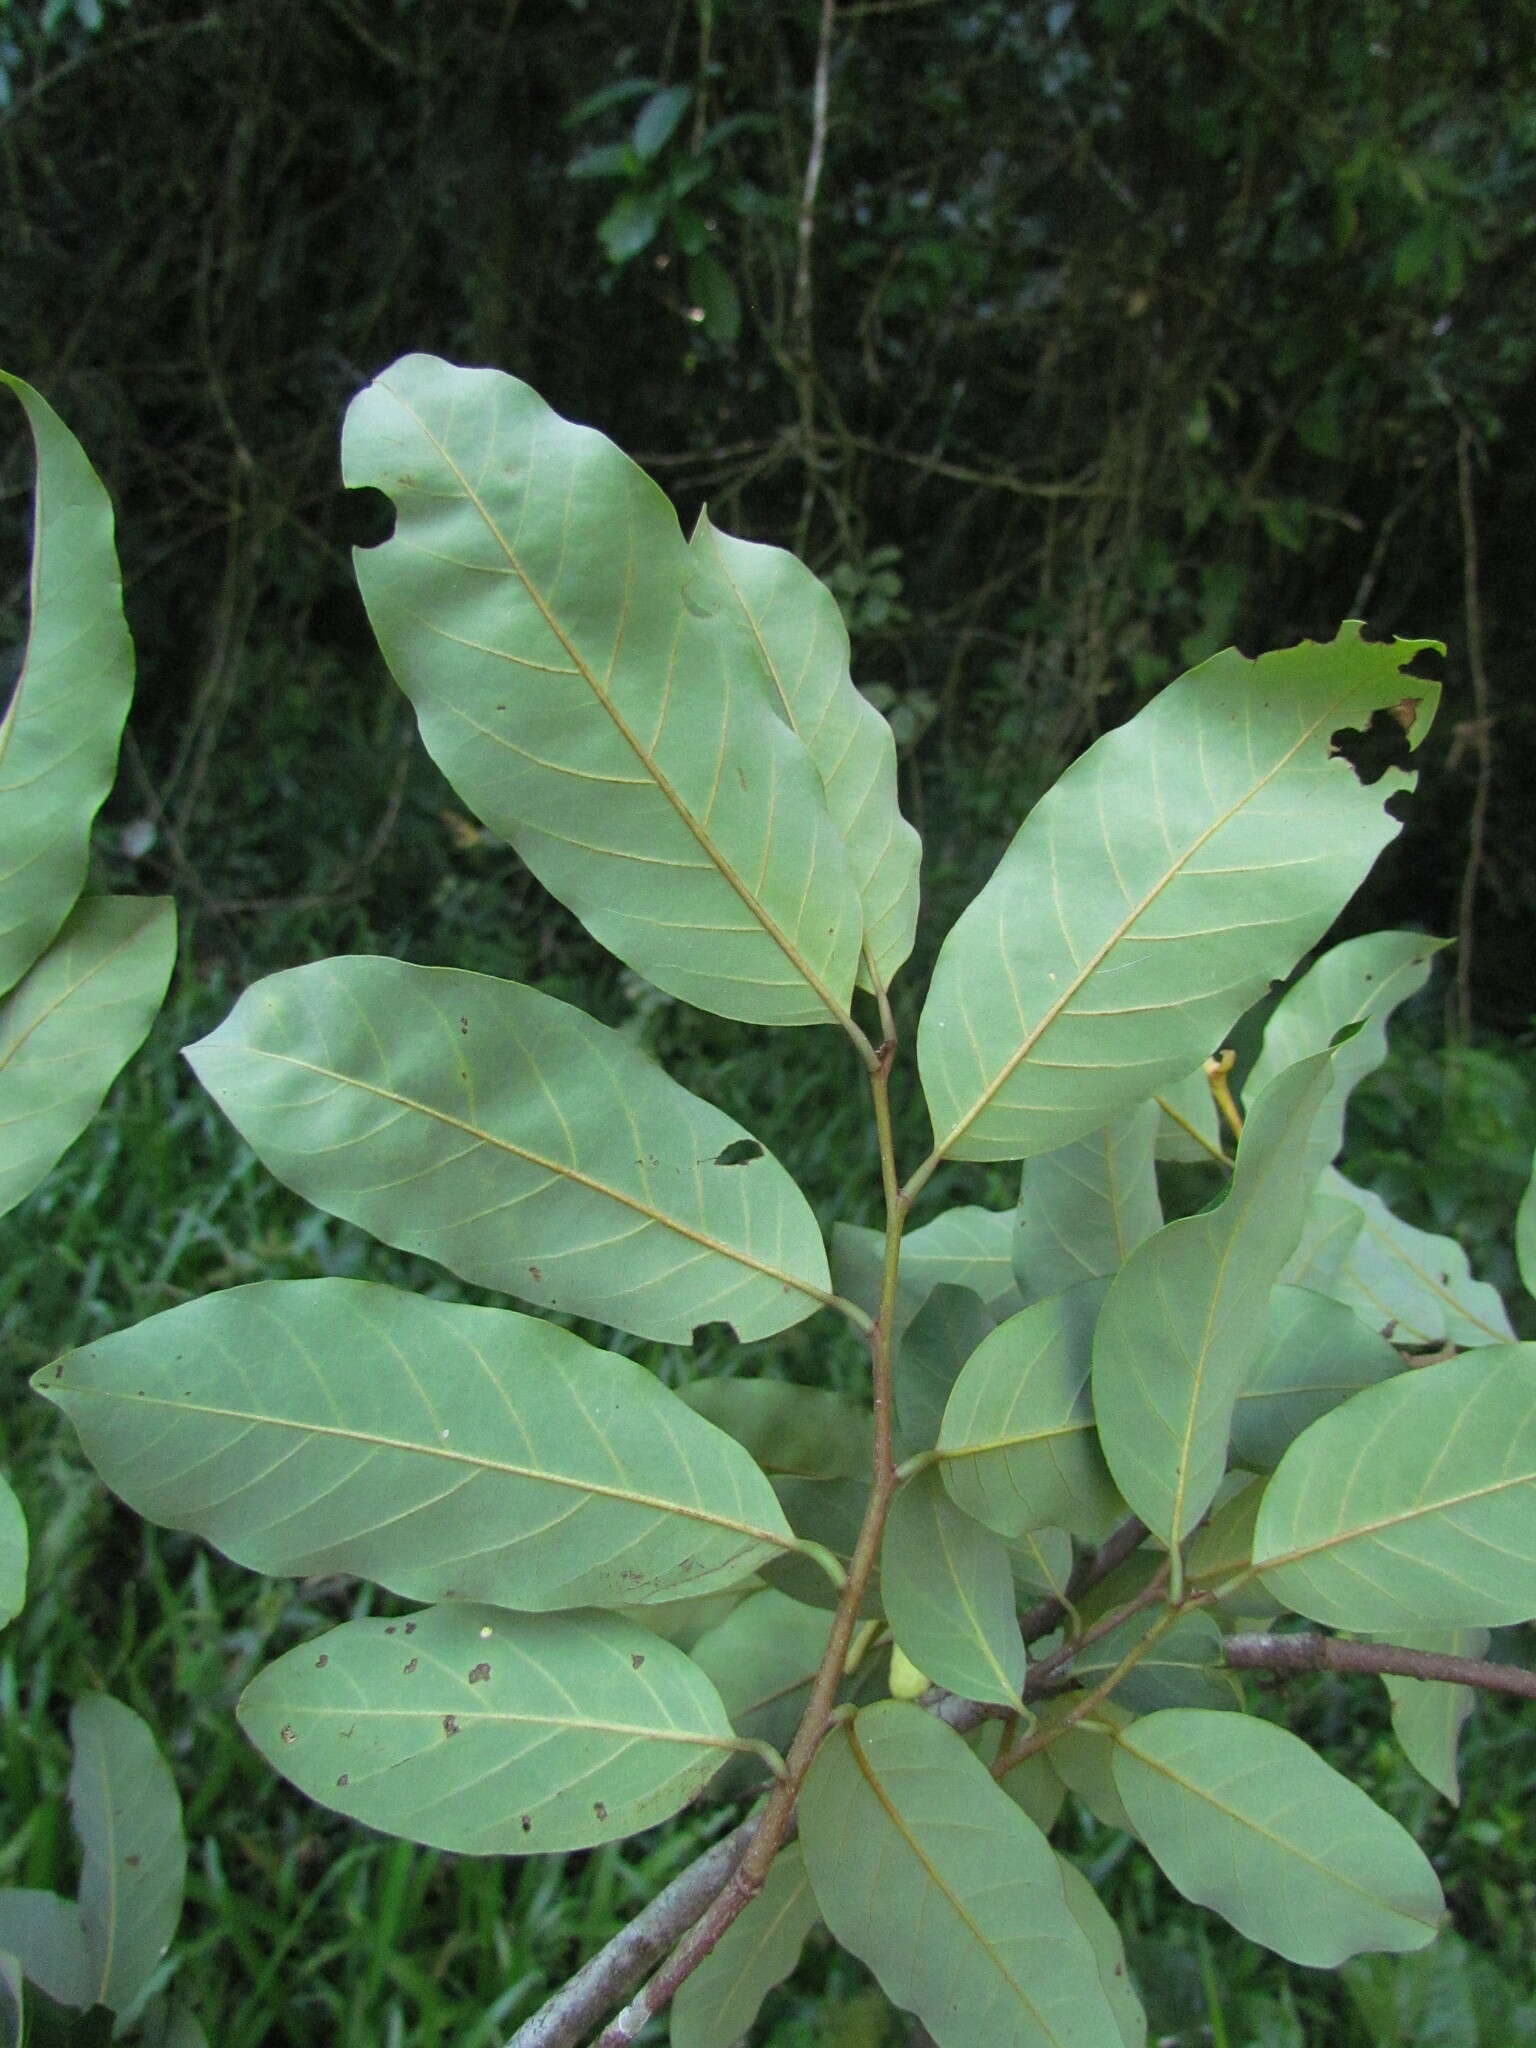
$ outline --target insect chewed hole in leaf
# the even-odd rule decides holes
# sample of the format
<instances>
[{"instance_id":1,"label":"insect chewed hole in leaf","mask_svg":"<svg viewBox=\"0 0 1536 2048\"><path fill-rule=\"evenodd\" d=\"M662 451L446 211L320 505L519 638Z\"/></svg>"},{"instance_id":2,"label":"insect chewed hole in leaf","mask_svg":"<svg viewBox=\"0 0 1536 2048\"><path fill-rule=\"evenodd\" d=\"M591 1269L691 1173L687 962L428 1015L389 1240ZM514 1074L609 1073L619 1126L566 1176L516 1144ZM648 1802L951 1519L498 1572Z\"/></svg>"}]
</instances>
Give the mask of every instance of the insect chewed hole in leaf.
<instances>
[{"instance_id":1,"label":"insect chewed hole in leaf","mask_svg":"<svg viewBox=\"0 0 1536 2048\"><path fill-rule=\"evenodd\" d=\"M1392 707L1375 710L1365 729L1343 728L1330 735L1330 753L1347 761L1363 786L1371 786L1391 769L1404 769L1410 764L1411 755L1407 735L1417 709L1418 700L1408 697Z\"/></svg>"},{"instance_id":2,"label":"insect chewed hole in leaf","mask_svg":"<svg viewBox=\"0 0 1536 2048\"><path fill-rule=\"evenodd\" d=\"M691 1340L693 1351L700 1352L708 1346L713 1332L719 1332L724 1343L733 1346L740 1342L734 1326L725 1320L697 1324L692 1331Z\"/></svg>"},{"instance_id":3,"label":"insect chewed hole in leaf","mask_svg":"<svg viewBox=\"0 0 1536 2048\"><path fill-rule=\"evenodd\" d=\"M713 1163L719 1166L732 1166L743 1165L763 1155L764 1149L761 1143L750 1137L730 1142L715 1157Z\"/></svg>"},{"instance_id":4,"label":"insect chewed hole in leaf","mask_svg":"<svg viewBox=\"0 0 1536 2048\"><path fill-rule=\"evenodd\" d=\"M343 490L339 495L340 503L338 524L340 537L345 544L367 549L379 546L389 541L394 535L397 513L394 501L383 491L370 485Z\"/></svg>"}]
</instances>

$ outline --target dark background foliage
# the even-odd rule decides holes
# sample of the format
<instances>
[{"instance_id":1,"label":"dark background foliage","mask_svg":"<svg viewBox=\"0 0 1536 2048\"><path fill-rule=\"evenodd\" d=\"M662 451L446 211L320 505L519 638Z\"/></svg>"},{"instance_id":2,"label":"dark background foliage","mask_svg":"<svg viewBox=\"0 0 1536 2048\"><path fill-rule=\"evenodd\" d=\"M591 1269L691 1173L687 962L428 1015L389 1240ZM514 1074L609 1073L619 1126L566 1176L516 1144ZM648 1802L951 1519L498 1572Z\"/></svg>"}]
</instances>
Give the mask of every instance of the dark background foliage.
<instances>
[{"instance_id":1,"label":"dark background foliage","mask_svg":"<svg viewBox=\"0 0 1536 2048\"><path fill-rule=\"evenodd\" d=\"M142 652L138 800L164 828L143 874L218 902L252 892L227 856L265 853L261 899L304 880L279 843L298 829L262 780L294 717L313 761L328 723L294 702L306 692L372 707L381 681L349 583L345 544L370 530L336 486L336 423L356 387L408 347L509 368L655 466L687 519L707 497L720 524L797 546L839 587L858 638L861 680L891 694L908 737L932 727L912 781L940 853L977 872L1047 776L1142 693L1231 638L1252 649L1331 631L1342 615L1449 641L1449 698L1410 830L1361 915L1456 931L1479 774L1486 775L1469 977L1479 1020L1509 1031L1529 1023L1536 831L1524 793L1534 730L1525 680L1536 291L1536 12L1528 2L1177 0L976 0L632 0L621 9L564 0L279 0L198 7L169 0L14 0L1 10L6 251L0 358L37 381L77 426L119 500L130 609ZM361 790L329 818L378 886L390 874ZM231 832L225 748L260 801L273 846ZM12 528L24 515L24 451L7 471Z\"/></svg>"},{"instance_id":2,"label":"dark background foliage","mask_svg":"<svg viewBox=\"0 0 1536 2048\"><path fill-rule=\"evenodd\" d=\"M236 1279L345 1271L447 1292L445 1276L308 1211L263 1176L175 1060L254 974L343 949L527 975L649 1035L674 1069L779 1145L829 1212L868 1197L867 1136L799 1033L764 1036L648 1002L458 809L420 750L368 637L347 551L381 533L379 506L341 491L335 449L344 404L383 365L414 347L512 370L654 468L682 513L799 548L839 593L855 639L856 671L897 725L907 808L925 831L931 946L1041 789L1075 752L1178 671L1233 639L1252 652L1363 617L1373 630L1445 638L1447 696L1407 829L1343 929L1413 924L1462 941L1352 1122L1350 1166L1415 1221L1461 1234L1483 1274L1510 1283L1509 1220L1536 1138L1536 830L1530 538L1536 518L1536 0L623 0L0 0L0 363L38 384L81 437L113 493L141 683L122 775L101 839L102 882L177 894L184 968L162 1026L91 1135L0 1236L0 1349L18 1377L63 1347ZM362 1836L279 1785L233 1732L231 1700L259 1663L367 1595L263 1584L108 1504L42 1404L18 1405L10 1461L40 1545L31 1606L0 1651L0 1881L71 1887L61 1707L97 1683L143 1710L177 1766L195 1849L188 1918L174 1964L223 2047L400 2040L488 2048L694 1851L703 1822L551 1864L477 1864ZM1077 1852L1126 1926L1159 2037L1183 2043L1488 2045L1535 2039L1531 1717L1505 1706L1479 1713L1460 1815L1412 1778L1387 1737L1382 1699L1326 1680L1296 1706L1300 1725L1420 1834L1444 1872L1457 1929L1427 1957L1355 1964L1342 1981L1285 1969L1179 1904L1123 1839L1084 1824ZM885 2039L858 1972L820 1951L770 2017L773 2048ZM0 642L23 636L30 462L16 413L0 452ZM797 1377L826 1371L818 1337L792 1333L777 1366ZM1010 1200L1003 1175L966 1198Z\"/></svg>"}]
</instances>

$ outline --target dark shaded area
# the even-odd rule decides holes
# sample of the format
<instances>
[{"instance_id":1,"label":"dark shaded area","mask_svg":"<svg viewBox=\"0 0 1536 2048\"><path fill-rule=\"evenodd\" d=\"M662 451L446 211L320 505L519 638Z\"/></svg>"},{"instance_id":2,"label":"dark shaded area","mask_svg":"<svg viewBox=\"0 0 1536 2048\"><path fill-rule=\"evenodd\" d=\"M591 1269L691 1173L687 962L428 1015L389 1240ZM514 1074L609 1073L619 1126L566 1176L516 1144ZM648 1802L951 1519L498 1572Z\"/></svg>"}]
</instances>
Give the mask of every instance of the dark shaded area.
<instances>
[{"instance_id":1,"label":"dark shaded area","mask_svg":"<svg viewBox=\"0 0 1536 2048\"><path fill-rule=\"evenodd\" d=\"M1524 673L1534 492L1536 9L1452 0L1267 8L1255 0L839 6L826 59L829 117L813 204L806 204L820 7L808 0L592 8L572 0L264 0L122 0L106 9L13 8L0 64L6 258L0 360L36 381L76 428L114 491L142 681L117 818L154 842L131 857L134 882L173 889L193 913L203 958L246 962L274 905L314 904L343 944L355 928L439 932L448 958L457 881L495 857L416 762L351 581L348 551L387 532L388 510L338 485L337 426L350 396L409 348L510 369L649 464L690 521L705 500L722 526L797 547L835 587L853 629L860 678L892 713L939 888L971 886L1059 765L1177 671L1233 640L1248 650L1332 633L1341 617L1448 640L1446 708L1421 758L1423 790L1357 918L1456 930L1475 787L1488 782L1471 972L1481 1022L1525 1028L1536 927L1536 814L1525 799L1536 721ZM509 916L546 975L584 941L527 883L509 880ZM25 450L4 468L8 628L21 627Z\"/></svg>"}]
</instances>

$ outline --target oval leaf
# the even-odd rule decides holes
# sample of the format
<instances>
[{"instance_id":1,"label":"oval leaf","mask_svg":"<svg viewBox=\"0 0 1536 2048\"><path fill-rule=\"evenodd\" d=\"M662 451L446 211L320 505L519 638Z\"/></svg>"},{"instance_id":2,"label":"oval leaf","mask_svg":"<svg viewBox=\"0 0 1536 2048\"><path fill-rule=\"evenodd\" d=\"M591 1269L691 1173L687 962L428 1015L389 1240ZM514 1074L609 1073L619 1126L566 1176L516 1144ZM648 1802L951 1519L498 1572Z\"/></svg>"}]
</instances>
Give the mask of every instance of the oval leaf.
<instances>
[{"instance_id":1,"label":"oval leaf","mask_svg":"<svg viewBox=\"0 0 1536 2048\"><path fill-rule=\"evenodd\" d=\"M1399 826L1383 805L1414 778L1394 769L1366 788L1333 746L1334 735L1396 705L1415 747L1429 727L1438 686L1403 678L1401 668L1433 642L1366 643L1352 622L1329 645L1306 644L1249 661L1229 648L1170 686L1125 726L1097 741L1035 806L993 876L950 933L940 954L919 1029L918 1058L940 1156L973 1159L1021 1158L1053 1150L1191 1071L1274 978L1283 977L1327 928Z\"/></svg>"},{"instance_id":2,"label":"oval leaf","mask_svg":"<svg viewBox=\"0 0 1536 2048\"><path fill-rule=\"evenodd\" d=\"M692 1412L641 1366L595 1348L551 1323L505 1311L443 1302L357 1281L262 1282L193 1301L64 1357L40 1374L37 1387L68 1414L104 1480L147 1519L200 1534L249 1568L277 1575L358 1574L418 1600L472 1599L528 1611L668 1600L733 1584L794 1542L768 1481L739 1446Z\"/></svg>"},{"instance_id":3,"label":"oval leaf","mask_svg":"<svg viewBox=\"0 0 1536 2048\"><path fill-rule=\"evenodd\" d=\"M84 1852L78 1904L91 1970L91 2000L122 2014L135 2002L168 1949L180 1918L186 1865L181 1803L174 1781L147 1726L128 1707L102 1694L76 1703L70 1721L74 1755L69 1790L72 1820Z\"/></svg>"},{"instance_id":4,"label":"oval leaf","mask_svg":"<svg viewBox=\"0 0 1536 2048\"><path fill-rule=\"evenodd\" d=\"M27 1527L21 1506L8 1482L0 1476L0 1628L4 1627L19 1614L25 1603L29 1543Z\"/></svg>"},{"instance_id":5,"label":"oval leaf","mask_svg":"<svg viewBox=\"0 0 1536 2048\"><path fill-rule=\"evenodd\" d=\"M917 2013L941 2048L1106 2048L1120 2036L1092 1947L1066 1903L1055 1858L1039 1830L997 1785L955 1732L910 1704L885 1700L830 1733L812 1766L799 1811L805 1862L823 1916L837 1940L871 1968L894 2004Z\"/></svg>"},{"instance_id":6,"label":"oval leaf","mask_svg":"<svg viewBox=\"0 0 1536 2048\"><path fill-rule=\"evenodd\" d=\"M742 541L716 530L701 513L691 552L716 568L721 584L747 624L775 704L809 752L821 778L831 816L846 848L863 907L864 935L860 977L864 986L888 985L911 951L917 916L920 841L898 809L895 741L887 721L852 684L848 632L833 594L795 556L782 549Z\"/></svg>"},{"instance_id":7,"label":"oval leaf","mask_svg":"<svg viewBox=\"0 0 1536 2048\"><path fill-rule=\"evenodd\" d=\"M1386 1674L1382 1680L1389 1697L1393 1730L1409 1764L1452 1804L1460 1803L1458 1748L1461 1731L1476 1705L1476 1689L1465 1685ZM1401 1631L1393 1638L1399 1646L1461 1657L1482 1658L1488 1649L1489 1635L1485 1628Z\"/></svg>"},{"instance_id":8,"label":"oval leaf","mask_svg":"<svg viewBox=\"0 0 1536 2048\"><path fill-rule=\"evenodd\" d=\"M1025 1673L1025 1649L1017 1621L1010 1558L1001 1538L955 1506L936 1471L928 1469L906 1482L897 1492L886 1523L881 1554L883 1604L895 1638L909 1658L937 1684L975 1700L1017 1706Z\"/></svg>"},{"instance_id":9,"label":"oval leaf","mask_svg":"<svg viewBox=\"0 0 1536 2048\"><path fill-rule=\"evenodd\" d=\"M42 397L21 379L0 372L26 413L37 455L30 632L21 672L0 723L0 993L12 988L59 931L86 878L91 824L114 779L120 735L132 695L134 658L123 610L110 500L77 441Z\"/></svg>"},{"instance_id":10,"label":"oval leaf","mask_svg":"<svg viewBox=\"0 0 1536 2048\"><path fill-rule=\"evenodd\" d=\"M1069 1146L1024 1162L1013 1252L1014 1269L1025 1298L1043 1298L1084 1281L1117 1273L1138 1245L1160 1228L1163 1220L1156 1177L1155 1148L1163 1113L1157 1102L1148 1101Z\"/></svg>"},{"instance_id":11,"label":"oval leaf","mask_svg":"<svg viewBox=\"0 0 1536 2048\"><path fill-rule=\"evenodd\" d=\"M34 1189L95 1114L119 1071L142 1042L161 1005L175 959L176 921L172 900L103 896L80 900L52 945L0 1005L0 1214Z\"/></svg>"},{"instance_id":12,"label":"oval leaf","mask_svg":"<svg viewBox=\"0 0 1536 2048\"><path fill-rule=\"evenodd\" d=\"M715 1689L683 1653L643 1628L608 1615L522 1616L487 1607L456 1605L424 1610L411 1618L354 1621L290 1652L259 1674L243 1693L238 1710L243 1729L272 1766L318 1802L389 1834L463 1854L531 1853L582 1848L619 1838L670 1816L700 1790L736 1745Z\"/></svg>"},{"instance_id":13,"label":"oval leaf","mask_svg":"<svg viewBox=\"0 0 1536 2048\"><path fill-rule=\"evenodd\" d=\"M748 2034L766 1994L794 1972L807 1935L819 1919L798 1843L790 1845L777 1854L760 1893L741 1913L718 1944L680 1988L671 2008L670 2048L732 2048Z\"/></svg>"},{"instance_id":14,"label":"oval leaf","mask_svg":"<svg viewBox=\"0 0 1536 2048\"><path fill-rule=\"evenodd\" d=\"M1431 1942L1443 1917L1444 1901L1433 1868L1405 1830L1298 1738L1281 1728L1246 1715L1182 1709L1147 1716L1116 1736L1115 1782L1146 1847L1182 1895L1221 1914L1243 1934L1295 1962L1328 1968L1363 1950L1407 1951Z\"/></svg>"},{"instance_id":15,"label":"oval leaf","mask_svg":"<svg viewBox=\"0 0 1536 2048\"><path fill-rule=\"evenodd\" d=\"M1228 1192L1213 1210L1175 1222L1144 1243L1112 1282L1093 1335L1093 1400L1103 1452L1121 1492L1135 1513L1171 1547L1182 1542L1210 1506L1224 1473L1234 1406L1264 1344L1271 1290L1297 1242L1307 1188L1307 1150L1312 1122L1330 1084L1327 1053L1286 1069L1262 1094L1247 1120Z\"/></svg>"},{"instance_id":16,"label":"oval leaf","mask_svg":"<svg viewBox=\"0 0 1536 2048\"><path fill-rule=\"evenodd\" d=\"M1505 1343L1515 1334L1497 1290L1472 1276L1465 1251L1454 1238L1416 1228L1397 1217L1373 1191L1357 1187L1332 1168L1324 1176L1320 1193L1351 1205L1362 1220L1349 1254L1327 1289L1384 1336L1402 1345L1437 1345L1450 1341L1464 1347Z\"/></svg>"},{"instance_id":17,"label":"oval leaf","mask_svg":"<svg viewBox=\"0 0 1536 2048\"><path fill-rule=\"evenodd\" d=\"M1272 1470L1291 1443L1311 1423L1363 1389L1398 1374L1404 1362L1392 1346L1369 1329L1343 1304L1302 1287L1278 1286L1271 1293L1267 1334L1263 1349L1233 1410L1230 1452L1234 1463L1258 1471Z\"/></svg>"},{"instance_id":18,"label":"oval leaf","mask_svg":"<svg viewBox=\"0 0 1536 2048\"><path fill-rule=\"evenodd\" d=\"M0 1889L0 1949L16 1957L24 1976L58 2004L82 2011L93 2004L95 1977L77 1902L44 1890L7 1886Z\"/></svg>"},{"instance_id":19,"label":"oval leaf","mask_svg":"<svg viewBox=\"0 0 1536 2048\"><path fill-rule=\"evenodd\" d=\"M1021 1537L1029 1531L1059 1524L1096 1540L1123 1507L1099 1448L1089 1391L1093 1329L1108 1283L1096 1279L1026 1308L1000 1325L971 1356L958 1378L945 1411L938 1444L943 1483L964 1512L1007 1538Z\"/></svg>"},{"instance_id":20,"label":"oval leaf","mask_svg":"<svg viewBox=\"0 0 1536 2048\"><path fill-rule=\"evenodd\" d=\"M1291 1446L1264 1493L1254 1540L1253 1562L1265 1588L1292 1611L1340 1628L1397 1635L1400 1629L1506 1625L1536 1616L1536 1343L1475 1351L1370 1388L1316 1422Z\"/></svg>"},{"instance_id":21,"label":"oval leaf","mask_svg":"<svg viewBox=\"0 0 1536 2048\"><path fill-rule=\"evenodd\" d=\"M428 1254L468 1280L664 1341L688 1343L698 1325L725 1319L742 1341L779 1332L826 1298L827 1262L812 1212L784 1169L733 1121L668 1079L638 1047L568 1005L517 984L452 969L425 968L378 957L349 957L287 970L252 985L220 1027L186 1052L197 1074L266 1165L308 1199L404 1249Z\"/></svg>"},{"instance_id":22,"label":"oval leaf","mask_svg":"<svg viewBox=\"0 0 1536 2048\"><path fill-rule=\"evenodd\" d=\"M355 556L359 585L386 660L416 708L426 747L460 795L609 950L667 992L723 1015L764 1023L804 1024L846 1018L861 946L862 913L852 874L811 758L771 700L746 622L713 592L660 489L600 434L560 419L527 385L496 371L462 369L416 354L394 364L349 406L342 442L345 482L384 490L399 508L393 538Z\"/></svg>"},{"instance_id":23,"label":"oval leaf","mask_svg":"<svg viewBox=\"0 0 1536 2048\"><path fill-rule=\"evenodd\" d=\"M1352 1026L1362 1026L1337 1047L1331 1069L1333 1086L1314 1124L1308 1155L1314 1179L1340 1152L1348 1099L1355 1086L1382 1064L1387 1050L1386 1027L1393 1010L1425 984L1435 955L1449 942L1418 933L1385 931L1363 935L1331 948L1284 994L1265 1024L1262 1048L1244 1084L1244 1095L1253 1100L1284 1067L1334 1046L1339 1034Z\"/></svg>"}]
</instances>

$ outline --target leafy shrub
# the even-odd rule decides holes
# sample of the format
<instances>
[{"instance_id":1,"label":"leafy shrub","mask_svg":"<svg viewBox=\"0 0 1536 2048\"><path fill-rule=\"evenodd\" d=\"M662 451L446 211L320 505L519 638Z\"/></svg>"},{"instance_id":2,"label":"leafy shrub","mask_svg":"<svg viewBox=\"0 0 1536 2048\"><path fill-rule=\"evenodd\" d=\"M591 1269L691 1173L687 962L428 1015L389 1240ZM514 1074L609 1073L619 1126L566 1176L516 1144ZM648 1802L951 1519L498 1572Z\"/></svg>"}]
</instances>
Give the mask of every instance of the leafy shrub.
<instances>
[{"instance_id":1,"label":"leafy shrub","mask_svg":"<svg viewBox=\"0 0 1536 2048\"><path fill-rule=\"evenodd\" d=\"M37 1374L108 1484L138 1511L270 1574L358 1574L419 1607L346 1623L267 1666L240 1702L251 1741L309 1796L369 1826L466 1855L580 1850L659 1822L705 1792L749 1812L517 2036L523 2048L581 2039L682 1939L600 2042L630 2042L670 2003L679 2048L735 2042L820 1920L945 2047L1144 2040L1118 1930L1080 1869L1047 1839L1068 1799L1134 1836L1177 1888L1278 1953L1315 1966L1426 1947L1445 1914L1437 1875L1407 1832L1278 1720L1252 1712L1241 1674L1341 1670L1385 1677L1403 1750L1434 1785L1454 1791L1456 1738L1474 1685L1531 1691L1529 1675L1485 1659L1488 1632L1536 1613L1536 1357L1454 1240L1409 1226L1335 1168L1349 1091L1381 1062L1391 1010L1426 981L1437 942L1385 932L1326 951L1275 1005L1238 1100L1220 1042L1317 945L1388 839L1439 692L1420 670L1431 643L1339 637L1259 658L1215 654L1085 754L1035 808L940 950L915 1033L933 1147L904 1177L896 1159L906 1035L896 992L918 919L918 838L898 815L891 731L852 685L837 602L793 557L700 526L686 542L663 495L602 437L559 419L522 383L416 355L387 370L350 408L343 447L346 480L387 493L398 525L356 568L379 642L457 796L645 985L743 1025L833 1028L866 1089L886 1227L821 1230L802 1189L737 1119L671 1080L641 1042L530 986L366 955L301 964L258 981L189 1056L202 1081L274 1174L330 1213L546 1313L536 1317L343 1278L239 1285L75 1350ZM757 1372L681 1386L564 1326L577 1318L703 1357L774 1340L819 1313L863 1339L871 1401ZM951 1206L908 1230L923 1193L956 1161L1022 1170L1014 1207ZM1211 1198L1165 1223L1158 1162L1203 1162ZM1525 1284L1536 1282L1536 1193L1518 1230Z\"/></svg>"}]
</instances>

